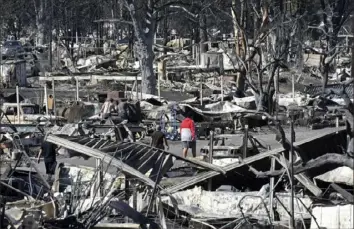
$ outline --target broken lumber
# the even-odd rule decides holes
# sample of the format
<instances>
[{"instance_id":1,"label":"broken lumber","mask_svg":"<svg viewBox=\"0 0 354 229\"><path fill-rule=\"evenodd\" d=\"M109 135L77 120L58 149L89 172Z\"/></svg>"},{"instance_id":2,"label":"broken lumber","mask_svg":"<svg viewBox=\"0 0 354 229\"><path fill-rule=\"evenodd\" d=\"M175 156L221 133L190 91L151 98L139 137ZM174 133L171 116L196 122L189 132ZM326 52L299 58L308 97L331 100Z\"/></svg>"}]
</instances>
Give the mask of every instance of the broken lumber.
<instances>
[{"instance_id":1,"label":"broken lumber","mask_svg":"<svg viewBox=\"0 0 354 229\"><path fill-rule=\"evenodd\" d=\"M341 194L343 198L350 202L351 204L354 200L354 196L350 193L344 189L342 188L338 185L334 183L333 182L330 186L337 192Z\"/></svg>"},{"instance_id":2,"label":"broken lumber","mask_svg":"<svg viewBox=\"0 0 354 229\"><path fill-rule=\"evenodd\" d=\"M345 155L330 153L321 156L317 158L313 159L302 165L300 165L294 166L294 174L298 174L315 168L321 167L327 164L335 164L339 166L345 166L354 169L354 159L349 157L350 156ZM273 176L280 176L285 170L286 169L282 169L280 170L264 172L259 172L257 173L257 177L261 178Z\"/></svg>"}]
</instances>

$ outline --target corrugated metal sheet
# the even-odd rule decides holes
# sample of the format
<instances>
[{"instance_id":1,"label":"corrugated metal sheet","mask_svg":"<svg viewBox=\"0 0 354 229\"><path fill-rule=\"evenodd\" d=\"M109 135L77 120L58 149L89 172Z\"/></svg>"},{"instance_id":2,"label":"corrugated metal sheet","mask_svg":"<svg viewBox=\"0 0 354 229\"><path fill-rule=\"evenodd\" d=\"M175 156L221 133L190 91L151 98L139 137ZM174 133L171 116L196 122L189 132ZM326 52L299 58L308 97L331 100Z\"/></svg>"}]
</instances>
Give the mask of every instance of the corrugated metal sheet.
<instances>
[{"instance_id":1,"label":"corrugated metal sheet","mask_svg":"<svg viewBox=\"0 0 354 229\"><path fill-rule=\"evenodd\" d=\"M312 85L310 86L305 86L304 90L303 92L310 95L314 95L322 92L322 86L320 85ZM326 89L338 90L338 91L342 90L343 85L341 84L329 84L331 85L327 85ZM353 89L354 89L352 84L351 84L346 87L346 92L350 98L353 98ZM339 96L335 96L333 97L337 97Z\"/></svg>"},{"instance_id":2,"label":"corrugated metal sheet","mask_svg":"<svg viewBox=\"0 0 354 229\"><path fill-rule=\"evenodd\" d=\"M338 206L317 206L312 209L312 213L320 227L324 228L333 229L346 229L353 228L353 219L354 221L353 212L353 205L345 205L341 206L337 205ZM312 219L311 222L311 229L316 229L318 228L316 223L314 219Z\"/></svg>"}]
</instances>

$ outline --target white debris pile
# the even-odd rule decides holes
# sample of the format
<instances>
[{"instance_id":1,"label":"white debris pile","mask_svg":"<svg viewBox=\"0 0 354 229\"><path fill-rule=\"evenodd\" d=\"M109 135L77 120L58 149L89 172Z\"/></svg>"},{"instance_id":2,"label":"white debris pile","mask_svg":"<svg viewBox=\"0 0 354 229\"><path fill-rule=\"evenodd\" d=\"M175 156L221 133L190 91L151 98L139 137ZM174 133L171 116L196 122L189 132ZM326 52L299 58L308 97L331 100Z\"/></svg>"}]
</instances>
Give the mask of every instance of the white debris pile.
<instances>
[{"instance_id":1,"label":"white debris pile","mask_svg":"<svg viewBox=\"0 0 354 229\"><path fill-rule=\"evenodd\" d=\"M217 191L215 192L202 190L201 186L196 188L178 192L172 195L178 203L178 208L183 211L187 212L196 218L231 218L239 216L241 213L246 214L251 214L258 218L268 218L267 210L263 204L264 202L269 209L269 202L268 193L252 192L233 192ZM295 218L300 218L302 217L310 219L310 216L305 207L297 201L295 201L295 210L296 214ZM286 209L280 204L275 201L275 205L280 217L280 220L287 220L289 217ZM304 197L299 197L308 209L310 207L312 202L310 198ZM289 196L277 193L278 196L282 203L289 203ZM163 197L163 202L172 206L171 198L167 197Z\"/></svg>"},{"instance_id":2,"label":"white debris pile","mask_svg":"<svg viewBox=\"0 0 354 229\"><path fill-rule=\"evenodd\" d=\"M293 93L283 94L279 94L278 97L278 102L279 106L282 106L287 107L291 105L303 106L307 106L309 103L311 99L309 96L309 95L298 92L296 92L294 96Z\"/></svg>"}]
</instances>

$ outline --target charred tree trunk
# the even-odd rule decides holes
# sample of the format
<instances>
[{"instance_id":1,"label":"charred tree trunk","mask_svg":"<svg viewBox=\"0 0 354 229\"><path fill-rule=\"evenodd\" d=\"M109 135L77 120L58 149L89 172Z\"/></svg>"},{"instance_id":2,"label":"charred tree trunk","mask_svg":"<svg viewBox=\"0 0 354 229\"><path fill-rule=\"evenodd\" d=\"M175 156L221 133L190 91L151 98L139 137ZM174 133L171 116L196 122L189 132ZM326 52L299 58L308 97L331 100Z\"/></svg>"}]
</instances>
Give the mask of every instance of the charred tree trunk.
<instances>
[{"instance_id":1,"label":"charred tree trunk","mask_svg":"<svg viewBox=\"0 0 354 229\"><path fill-rule=\"evenodd\" d=\"M143 40L137 41L135 44L135 52L136 56L139 60L142 79L142 92L145 93L154 95L156 92L156 78L154 74L153 61L154 61L153 44L153 37L152 37L144 41Z\"/></svg>"},{"instance_id":2,"label":"charred tree trunk","mask_svg":"<svg viewBox=\"0 0 354 229\"><path fill-rule=\"evenodd\" d=\"M200 51L200 55L201 55L207 51L207 45L205 43L208 39L206 28L206 18L204 14L201 14L199 17L199 33Z\"/></svg>"},{"instance_id":3,"label":"charred tree trunk","mask_svg":"<svg viewBox=\"0 0 354 229\"><path fill-rule=\"evenodd\" d=\"M39 1L39 5L37 8L36 1L34 1L34 5L36 10L36 18L37 36L37 45L44 45L45 41L45 21L45 0L41 0Z\"/></svg>"},{"instance_id":4,"label":"charred tree trunk","mask_svg":"<svg viewBox=\"0 0 354 229\"><path fill-rule=\"evenodd\" d=\"M168 20L167 16L165 16L163 19L163 47L164 45L163 51L163 55L166 55L167 53L167 48L166 48L168 41ZM165 70L166 68L166 61L162 60L163 72L162 76L162 80L167 80L167 75ZM167 8L165 8L164 11L164 15L166 15L168 14ZM165 4L165 1L164 2Z\"/></svg>"},{"instance_id":5,"label":"charred tree trunk","mask_svg":"<svg viewBox=\"0 0 354 229\"><path fill-rule=\"evenodd\" d=\"M243 17L244 5L245 7L244 1L241 1L241 8L240 19L238 19L237 11L236 6L237 8L236 0L233 0L232 3L232 8L231 8L233 20L233 24L235 43L235 52L237 57L238 55L238 58L244 59L246 52L243 36L243 34L239 26L244 25L243 21ZM241 71L237 73L234 80L236 83L237 90L244 92L245 88L245 80L247 72L247 68L246 70L244 65L238 64L240 66L241 70Z\"/></svg>"},{"instance_id":6,"label":"charred tree trunk","mask_svg":"<svg viewBox=\"0 0 354 229\"><path fill-rule=\"evenodd\" d=\"M354 42L352 39L351 48L352 53L351 66L351 78L354 78ZM351 22L352 33L354 36L354 17Z\"/></svg>"},{"instance_id":7,"label":"charred tree trunk","mask_svg":"<svg viewBox=\"0 0 354 229\"><path fill-rule=\"evenodd\" d=\"M322 89L324 93L326 88L327 87L329 74L330 70L330 63L326 63L327 55L322 55L321 58L321 64L320 69L322 77Z\"/></svg>"},{"instance_id":8,"label":"charred tree trunk","mask_svg":"<svg viewBox=\"0 0 354 229\"><path fill-rule=\"evenodd\" d=\"M125 5L130 14L134 29L134 33L136 40L134 44L135 57L139 59L142 82L142 93L150 94L155 95L156 91L156 78L154 72L153 64L154 58L153 46L157 20L156 19L156 14L154 17L153 7L154 1L148 1L147 6L146 16L142 17L136 13L137 5L136 1L132 0L125 0Z\"/></svg>"}]
</instances>

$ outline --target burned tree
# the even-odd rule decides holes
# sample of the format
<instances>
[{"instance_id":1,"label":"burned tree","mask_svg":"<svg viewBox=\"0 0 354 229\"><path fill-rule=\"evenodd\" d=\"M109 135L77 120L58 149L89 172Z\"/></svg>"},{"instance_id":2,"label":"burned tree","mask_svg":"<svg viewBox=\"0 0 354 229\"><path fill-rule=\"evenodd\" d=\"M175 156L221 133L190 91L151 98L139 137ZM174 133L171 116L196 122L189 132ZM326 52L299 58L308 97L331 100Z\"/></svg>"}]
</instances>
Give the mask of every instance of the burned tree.
<instances>
[{"instance_id":1,"label":"burned tree","mask_svg":"<svg viewBox=\"0 0 354 229\"><path fill-rule=\"evenodd\" d=\"M130 15L134 29L135 42L134 44L135 54L140 63L140 68L142 76L142 92L150 94L155 94L156 88L156 78L154 74L153 64L154 58L153 48L154 44L154 39L158 23L161 20L174 12L178 11L187 15L195 20L199 21L201 46L207 37L205 21L205 15L201 12L210 7L216 0L211 0L208 5L206 0L193 2L185 1L178 1L162 0L154 1L124 0L125 6ZM193 7L200 10L194 13L189 10Z\"/></svg>"},{"instance_id":2,"label":"burned tree","mask_svg":"<svg viewBox=\"0 0 354 229\"><path fill-rule=\"evenodd\" d=\"M46 16L45 1L43 0L37 0L39 1L34 0L33 3L34 10L35 12L36 18L37 36L37 41L38 45L44 45L45 39L45 27L47 19Z\"/></svg>"},{"instance_id":3,"label":"burned tree","mask_svg":"<svg viewBox=\"0 0 354 229\"><path fill-rule=\"evenodd\" d=\"M271 109L271 103L274 92L273 81L277 68L289 68L285 63L289 52L290 36L293 29L290 25L295 22L294 18L286 19L286 11L284 7L285 3L281 0L272 5L267 1L256 1L257 3L241 1L241 9L236 9L236 1L233 1L232 8L232 18L234 26L236 46L236 53L237 59L234 64L234 70L237 74L236 80L238 90L244 90L245 81L251 87L257 99L257 109L269 111ZM268 84L264 88L263 81L265 73L268 75ZM246 11L252 11L253 20L245 16ZM246 31L250 30L248 27L252 28L252 33ZM270 21L270 13L274 18ZM258 77L255 80L254 74Z\"/></svg>"},{"instance_id":4,"label":"burned tree","mask_svg":"<svg viewBox=\"0 0 354 229\"><path fill-rule=\"evenodd\" d=\"M318 26L309 25L308 28L315 30L321 34L320 38L321 42L321 46L319 50L313 47L307 47L315 53L321 55L319 68L321 73L323 90L324 91L327 85L328 81L329 74L333 68L333 62L337 56L341 52L341 48L339 46L339 41L338 36L344 24L347 20L354 9L350 0L336 0L332 1L326 0L320 0L320 10L321 18Z\"/></svg>"}]
</instances>

